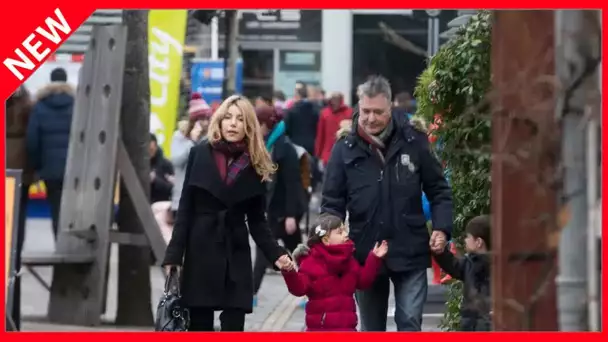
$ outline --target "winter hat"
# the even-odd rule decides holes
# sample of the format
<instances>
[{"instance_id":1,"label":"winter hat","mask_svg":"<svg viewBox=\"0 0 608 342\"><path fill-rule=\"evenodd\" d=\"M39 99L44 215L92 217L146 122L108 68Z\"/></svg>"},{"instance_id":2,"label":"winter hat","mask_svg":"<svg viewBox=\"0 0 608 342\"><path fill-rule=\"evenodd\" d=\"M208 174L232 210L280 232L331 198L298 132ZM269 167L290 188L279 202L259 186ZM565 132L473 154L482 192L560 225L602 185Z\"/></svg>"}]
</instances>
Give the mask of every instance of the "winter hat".
<instances>
[{"instance_id":1,"label":"winter hat","mask_svg":"<svg viewBox=\"0 0 608 342\"><path fill-rule=\"evenodd\" d=\"M272 130L276 124L280 121L280 117L277 112L275 108L270 106L263 106L256 109L256 115L260 125L265 124L268 129Z\"/></svg>"},{"instance_id":2,"label":"winter hat","mask_svg":"<svg viewBox=\"0 0 608 342\"><path fill-rule=\"evenodd\" d=\"M67 75L66 71L62 68L56 68L51 72L50 77L50 81L53 82L67 82Z\"/></svg>"},{"instance_id":3,"label":"winter hat","mask_svg":"<svg viewBox=\"0 0 608 342\"><path fill-rule=\"evenodd\" d=\"M211 109L202 97L200 93L193 92L189 105L188 114L191 120L195 120L208 119L211 117L212 113Z\"/></svg>"}]
</instances>

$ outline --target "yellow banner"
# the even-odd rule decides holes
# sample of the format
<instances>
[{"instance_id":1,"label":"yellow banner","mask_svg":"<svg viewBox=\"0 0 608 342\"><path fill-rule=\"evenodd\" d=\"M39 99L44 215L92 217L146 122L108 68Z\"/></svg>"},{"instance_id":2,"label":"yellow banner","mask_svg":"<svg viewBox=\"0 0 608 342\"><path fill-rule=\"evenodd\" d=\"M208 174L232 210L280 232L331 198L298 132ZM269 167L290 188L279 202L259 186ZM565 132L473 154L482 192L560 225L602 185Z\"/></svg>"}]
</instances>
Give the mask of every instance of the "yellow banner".
<instances>
[{"instance_id":1,"label":"yellow banner","mask_svg":"<svg viewBox=\"0 0 608 342\"><path fill-rule=\"evenodd\" d=\"M165 156L169 156L171 140L178 117L180 87L183 53L187 21L187 10L150 10L148 27L149 41L149 66L151 101L150 131L156 135L159 145L163 150Z\"/></svg>"}]
</instances>

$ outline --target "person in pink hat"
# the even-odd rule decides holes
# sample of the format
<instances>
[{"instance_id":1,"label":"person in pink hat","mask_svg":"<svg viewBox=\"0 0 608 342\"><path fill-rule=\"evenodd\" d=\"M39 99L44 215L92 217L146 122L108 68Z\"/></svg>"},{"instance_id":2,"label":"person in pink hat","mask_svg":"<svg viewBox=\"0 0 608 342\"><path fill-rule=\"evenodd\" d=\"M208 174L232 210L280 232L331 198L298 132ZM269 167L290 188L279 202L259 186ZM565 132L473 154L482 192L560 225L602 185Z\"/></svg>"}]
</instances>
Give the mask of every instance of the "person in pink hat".
<instances>
[{"instance_id":1,"label":"person in pink hat","mask_svg":"<svg viewBox=\"0 0 608 342\"><path fill-rule=\"evenodd\" d=\"M171 210L174 215L176 213L181 195L186 166L190 149L206 135L212 113L211 108L202 97L200 93L193 93L189 103L188 114L188 119L178 122L178 129L173 135L171 147L171 159L175 172L175 184L173 188Z\"/></svg>"},{"instance_id":2,"label":"person in pink hat","mask_svg":"<svg viewBox=\"0 0 608 342\"><path fill-rule=\"evenodd\" d=\"M210 119L213 113L212 109L202 97L200 93L193 93L189 105L188 113L189 119L189 123L188 134L192 140L194 137L197 142L202 137L206 135L209 124ZM194 136L190 136L191 135L194 130Z\"/></svg>"}]
</instances>

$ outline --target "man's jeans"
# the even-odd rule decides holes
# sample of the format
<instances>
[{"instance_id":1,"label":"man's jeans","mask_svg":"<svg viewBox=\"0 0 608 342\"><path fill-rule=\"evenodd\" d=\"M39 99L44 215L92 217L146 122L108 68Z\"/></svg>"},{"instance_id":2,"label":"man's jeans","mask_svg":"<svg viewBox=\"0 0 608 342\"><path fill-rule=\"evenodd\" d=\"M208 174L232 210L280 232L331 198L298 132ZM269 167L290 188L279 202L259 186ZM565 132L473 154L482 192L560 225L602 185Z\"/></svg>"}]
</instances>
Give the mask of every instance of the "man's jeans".
<instances>
[{"instance_id":1,"label":"man's jeans","mask_svg":"<svg viewBox=\"0 0 608 342\"><path fill-rule=\"evenodd\" d=\"M386 331L388 307L388 302L390 290L390 281L393 281L396 307L395 310L395 320L398 331L421 331L422 324L423 308L427 298L428 284L426 269L412 271L386 274L379 275L371 288L365 291L357 291L356 298L360 313L361 331Z\"/></svg>"}]
</instances>

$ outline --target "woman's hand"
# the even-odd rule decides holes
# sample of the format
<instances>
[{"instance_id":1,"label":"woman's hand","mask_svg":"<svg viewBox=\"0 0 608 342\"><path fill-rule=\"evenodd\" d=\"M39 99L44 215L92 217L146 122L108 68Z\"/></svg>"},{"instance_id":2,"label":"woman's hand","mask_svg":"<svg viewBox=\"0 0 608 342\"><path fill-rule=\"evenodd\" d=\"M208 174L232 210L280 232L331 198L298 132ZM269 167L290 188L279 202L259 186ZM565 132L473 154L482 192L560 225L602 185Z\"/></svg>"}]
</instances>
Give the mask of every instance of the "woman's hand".
<instances>
[{"instance_id":1,"label":"woman's hand","mask_svg":"<svg viewBox=\"0 0 608 342\"><path fill-rule=\"evenodd\" d=\"M388 250L388 244L386 240L385 240L381 242L383 243L376 243L372 251L375 256L379 258L383 258L387 254Z\"/></svg>"},{"instance_id":2,"label":"woman's hand","mask_svg":"<svg viewBox=\"0 0 608 342\"><path fill-rule=\"evenodd\" d=\"M280 256L279 258L275 263L276 267L283 271L290 271L294 269L295 268L295 264L294 263L287 254Z\"/></svg>"}]
</instances>

